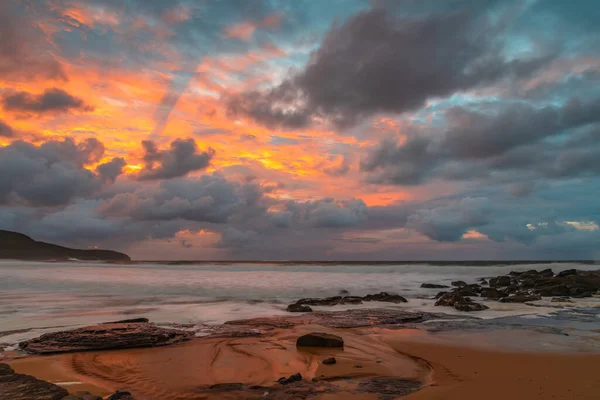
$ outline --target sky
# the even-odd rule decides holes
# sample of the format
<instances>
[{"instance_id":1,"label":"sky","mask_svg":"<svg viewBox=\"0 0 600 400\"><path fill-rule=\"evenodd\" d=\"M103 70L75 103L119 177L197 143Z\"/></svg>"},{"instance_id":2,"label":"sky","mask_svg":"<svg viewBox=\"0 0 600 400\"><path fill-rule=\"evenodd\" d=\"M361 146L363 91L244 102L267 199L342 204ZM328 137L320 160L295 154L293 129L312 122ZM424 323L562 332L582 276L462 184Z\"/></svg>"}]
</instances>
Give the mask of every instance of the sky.
<instances>
[{"instance_id":1,"label":"sky","mask_svg":"<svg viewBox=\"0 0 600 400\"><path fill-rule=\"evenodd\" d=\"M595 0L388 0L7 0L0 2L0 229L17 230L40 240L81 248L105 248L124 251L137 260L428 260L600 259L600 24L600 9Z\"/></svg>"}]
</instances>

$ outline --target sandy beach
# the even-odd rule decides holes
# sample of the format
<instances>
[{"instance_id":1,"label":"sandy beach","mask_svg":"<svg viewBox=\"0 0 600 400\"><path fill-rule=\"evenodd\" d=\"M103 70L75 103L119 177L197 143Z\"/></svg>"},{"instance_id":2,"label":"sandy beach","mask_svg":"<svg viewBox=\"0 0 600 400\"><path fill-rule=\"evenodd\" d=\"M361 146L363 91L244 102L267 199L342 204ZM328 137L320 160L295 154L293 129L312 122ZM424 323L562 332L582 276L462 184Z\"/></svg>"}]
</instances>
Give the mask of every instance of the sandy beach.
<instances>
[{"instance_id":1,"label":"sandy beach","mask_svg":"<svg viewBox=\"0 0 600 400\"><path fill-rule=\"evenodd\" d=\"M127 389L138 399L148 400L161 399L177 400L266 398L287 399L391 399L401 397L413 400L456 399L596 399L600 386L597 376L600 354L570 354L562 352L516 352L490 346L477 348L464 345L468 336L456 341L440 340L422 331L411 329L392 330L372 328L333 329L313 324L302 324L289 329L276 328L261 336L197 338L185 343L168 347L26 357L9 362L16 372L29 374L61 385L73 393L84 390L103 396L120 389ZM299 335L315 331L332 333L344 337L345 349L296 348L295 341ZM276 380L300 372L304 381L291 385L279 385ZM336 357L336 365L325 365L321 362L328 357ZM474 339L486 334L472 333Z\"/></svg>"}]
</instances>

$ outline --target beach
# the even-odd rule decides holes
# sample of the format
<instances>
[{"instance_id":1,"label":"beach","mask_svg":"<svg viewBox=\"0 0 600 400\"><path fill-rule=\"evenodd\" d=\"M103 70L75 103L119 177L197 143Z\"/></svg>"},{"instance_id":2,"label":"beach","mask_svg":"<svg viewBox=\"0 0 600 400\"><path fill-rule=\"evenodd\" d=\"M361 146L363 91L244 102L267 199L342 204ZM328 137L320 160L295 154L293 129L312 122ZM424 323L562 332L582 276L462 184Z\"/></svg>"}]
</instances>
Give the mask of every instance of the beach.
<instances>
[{"instance_id":1,"label":"beach","mask_svg":"<svg viewBox=\"0 0 600 400\"><path fill-rule=\"evenodd\" d=\"M521 287L532 273L531 265L452 266L420 265L347 266L306 265L179 265L43 264L5 265L0 265L3 281L0 344L0 363L7 363L18 374L26 374L59 386L74 394L86 391L106 399L117 391L129 391L135 400L245 399L250 398L297 399L501 399L595 399L600 388L596 369L600 362L600 298L595 294L557 300L550 296L516 303L503 302L476 295L465 303L485 305L476 312L461 312L457 307L439 306L439 290L462 294L475 289L481 294L494 289L480 279L494 280L505 275ZM180 332L183 339L136 349L136 340L113 350L114 343L100 343L101 347L65 347L56 343L25 347L23 343L46 334L66 332L66 343L89 342L69 335L83 330L91 332L109 331L122 336L127 328L138 333ZM537 265L538 271L550 266L554 272L534 272L535 281L587 285L587 273L596 269L595 265L558 263ZM297 347L297 338L316 332L332 334L344 340L343 348ZM285 307L296 302L311 306L312 312L289 313ZM302 379L286 385L277 382L300 373ZM444 289L420 287L424 282L448 287ZM376 289L403 294L394 296ZM322 362L335 357L335 364ZM48 349L48 355L36 355Z\"/></svg>"}]
</instances>

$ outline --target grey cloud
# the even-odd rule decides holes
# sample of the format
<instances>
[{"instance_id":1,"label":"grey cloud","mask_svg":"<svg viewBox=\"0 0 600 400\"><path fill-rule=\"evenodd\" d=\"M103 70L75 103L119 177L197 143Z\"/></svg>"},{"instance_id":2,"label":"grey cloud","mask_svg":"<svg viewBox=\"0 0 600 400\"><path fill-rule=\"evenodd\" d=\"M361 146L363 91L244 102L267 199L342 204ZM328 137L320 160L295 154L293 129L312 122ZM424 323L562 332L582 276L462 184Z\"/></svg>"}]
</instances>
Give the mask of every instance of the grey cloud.
<instances>
[{"instance_id":1,"label":"grey cloud","mask_svg":"<svg viewBox=\"0 0 600 400\"><path fill-rule=\"evenodd\" d=\"M118 176L123 173L123 169L127 164L123 158L119 157L114 157L111 161L98 165L96 169L96 173L106 182L114 182Z\"/></svg>"},{"instance_id":2,"label":"grey cloud","mask_svg":"<svg viewBox=\"0 0 600 400\"><path fill-rule=\"evenodd\" d=\"M6 92L2 97L2 102L3 108L7 111L13 111L25 113L34 113L39 114L46 113L67 112L73 110L88 111L92 111L93 107L89 106L81 99L71 95L67 92L61 89L55 88L43 90L45 91L37 96L24 91L14 92Z\"/></svg>"},{"instance_id":3,"label":"grey cloud","mask_svg":"<svg viewBox=\"0 0 600 400\"><path fill-rule=\"evenodd\" d=\"M521 171L530 178L539 177L544 178L592 175L598 171L598 164L596 155L600 154L600 148L589 140L600 127L600 98L583 101L573 99L562 106L535 107L527 104L494 105L482 110L473 110L455 107L443 113L445 122L441 128L407 130L405 143L399 144L389 138L372 148L361 161L361 171L368 173L367 181L375 183L410 185L420 184L435 178L459 180L483 179L522 180L514 171ZM552 140L568 132L569 140Z\"/></svg>"},{"instance_id":4,"label":"grey cloud","mask_svg":"<svg viewBox=\"0 0 600 400\"><path fill-rule=\"evenodd\" d=\"M166 179L170 179L184 176L191 172L203 169L209 166L211 159L215 156L215 151L210 148L207 151L199 153L196 143L193 139L182 140L178 139L171 143L169 150L159 150L153 141L143 141L142 144L145 152L144 157L145 165L138 177L141 180Z\"/></svg>"},{"instance_id":5,"label":"grey cloud","mask_svg":"<svg viewBox=\"0 0 600 400\"><path fill-rule=\"evenodd\" d=\"M140 187L132 192L119 193L99 208L99 212L108 216L129 217L135 220L174 220L179 219L198 222L227 223L231 217L247 213L252 214L260 213L263 208L259 203L260 195L256 193L254 189L248 189L246 184L229 181L218 175L204 175L198 178L178 179L163 181L156 187ZM248 209L257 209L253 211Z\"/></svg>"},{"instance_id":6,"label":"grey cloud","mask_svg":"<svg viewBox=\"0 0 600 400\"><path fill-rule=\"evenodd\" d=\"M434 240L441 241L458 241L469 229L481 226L487 223L491 211L489 199L485 198L466 198L457 203L429 209L420 209L415 213L409 216L405 227L411 228Z\"/></svg>"},{"instance_id":7,"label":"grey cloud","mask_svg":"<svg viewBox=\"0 0 600 400\"><path fill-rule=\"evenodd\" d=\"M217 247L228 248L244 248L248 247L252 245L254 240L257 239L257 233L250 230L246 231L237 229L232 227L226 227L221 234L221 240L217 243Z\"/></svg>"},{"instance_id":8,"label":"grey cloud","mask_svg":"<svg viewBox=\"0 0 600 400\"><path fill-rule=\"evenodd\" d=\"M66 139L62 141L49 141L37 146L21 141L16 141L5 147L0 148L0 204L24 203L36 206L53 206L65 204L77 197L90 195L101 188L102 183L98 176L83 167L86 164L98 161L104 152L103 144L95 139L88 139L77 144L72 139Z\"/></svg>"},{"instance_id":9,"label":"grey cloud","mask_svg":"<svg viewBox=\"0 0 600 400\"><path fill-rule=\"evenodd\" d=\"M322 228L343 228L357 225L365 221L368 217L367 205L361 199L354 199L347 201L336 201L335 199L327 198L321 200L313 201L303 204L302 217L303 221L307 222L310 226Z\"/></svg>"},{"instance_id":10,"label":"grey cloud","mask_svg":"<svg viewBox=\"0 0 600 400\"><path fill-rule=\"evenodd\" d=\"M13 137L14 133L13 129L7 124L0 120L0 137Z\"/></svg>"},{"instance_id":11,"label":"grey cloud","mask_svg":"<svg viewBox=\"0 0 600 400\"><path fill-rule=\"evenodd\" d=\"M452 93L495 82L503 78L527 76L552 59L551 55L508 61L502 57L501 26L494 26L484 13L477 14L467 11L449 12L418 17L396 16L388 9L375 7L349 18L343 25L334 25L325 36L319 49L314 52L303 70L269 91L254 91L228 97L227 102L231 114L248 116L270 127L302 128L316 121L333 123L339 127L348 127L367 117L377 113L399 113L420 108L428 98L446 96Z\"/></svg>"}]
</instances>

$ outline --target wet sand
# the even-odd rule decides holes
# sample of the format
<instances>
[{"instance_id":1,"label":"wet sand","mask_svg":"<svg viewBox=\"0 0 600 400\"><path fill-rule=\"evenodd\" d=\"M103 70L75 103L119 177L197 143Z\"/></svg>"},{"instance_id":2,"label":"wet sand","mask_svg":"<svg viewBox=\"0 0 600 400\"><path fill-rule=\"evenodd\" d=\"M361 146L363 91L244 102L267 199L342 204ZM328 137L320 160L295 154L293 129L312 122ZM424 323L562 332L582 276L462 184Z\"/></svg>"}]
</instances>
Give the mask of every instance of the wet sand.
<instances>
[{"instance_id":1,"label":"wet sand","mask_svg":"<svg viewBox=\"0 0 600 400\"><path fill-rule=\"evenodd\" d=\"M41 357L29 357L9 363L17 372L26 373L62 385L71 392L86 390L102 396L120 388L131 391L136 399L149 400L157 399L166 400L261 398L299 399L309 397L316 399L390 399L402 395L411 400L462 399L596 399L600 389L597 369L600 364L600 354L576 354L509 352L470 348L453 344L428 342L424 332L411 330L331 329L311 324L295 326L291 329L274 329L261 337L225 338L199 338L179 345L157 348L78 353ZM296 349L295 340L299 335L313 331L329 332L342 336L345 341L345 350L327 349ZM276 379L299 372L303 375L303 383L281 386ZM337 357L336 365L324 365L320 362L327 357ZM385 391L389 394L383 397L375 393Z\"/></svg>"}]
</instances>

